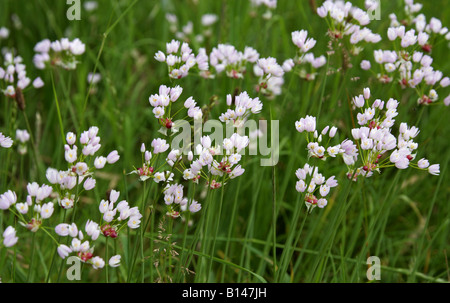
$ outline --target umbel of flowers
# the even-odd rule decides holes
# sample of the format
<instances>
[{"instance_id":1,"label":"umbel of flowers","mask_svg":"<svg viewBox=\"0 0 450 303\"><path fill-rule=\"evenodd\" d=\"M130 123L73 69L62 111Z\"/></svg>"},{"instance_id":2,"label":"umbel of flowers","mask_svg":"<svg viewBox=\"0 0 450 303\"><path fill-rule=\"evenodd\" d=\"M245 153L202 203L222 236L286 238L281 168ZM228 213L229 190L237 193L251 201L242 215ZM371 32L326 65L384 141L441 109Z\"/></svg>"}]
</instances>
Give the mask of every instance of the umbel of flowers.
<instances>
[{"instance_id":1,"label":"umbel of flowers","mask_svg":"<svg viewBox=\"0 0 450 303\"><path fill-rule=\"evenodd\" d=\"M392 128L395 124L395 118L398 114L397 109L400 103L396 100L391 98L386 102L379 99L371 101L370 88L365 88L363 94L353 98L354 107L360 112L357 115L357 122L359 126L352 129L352 136L356 143L350 140L346 140L340 144L343 152L341 154L349 169L348 176L355 179L359 176L369 177L372 176L374 171L381 173L381 169L389 167L395 167L399 169L405 169L411 167L427 171L431 174L435 175L439 174L439 164L430 165L428 160L424 158L417 161L416 157L418 145L414 140L420 132L418 128L414 126L408 126L407 123L401 123L398 132L398 136L395 136Z\"/></svg>"},{"instance_id":2,"label":"umbel of flowers","mask_svg":"<svg viewBox=\"0 0 450 303\"><path fill-rule=\"evenodd\" d=\"M65 170L59 170L52 168L48 168L46 174L48 181L52 184L55 195L59 205L66 210L74 207L76 196L73 189L78 185L82 185L84 190L88 191L93 189L96 185L96 181L94 177L95 170L102 169L107 164L112 164L118 161L120 157L117 151L112 151L106 156L95 156L101 147L100 143L101 139L98 135L99 130L98 127L92 126L86 131L82 132L79 138L79 142L80 146L77 145L77 135L72 132L67 133L66 138L67 143L64 147L65 151L65 158L68 168Z\"/></svg>"},{"instance_id":3,"label":"umbel of flowers","mask_svg":"<svg viewBox=\"0 0 450 303\"><path fill-rule=\"evenodd\" d=\"M68 70L74 70L79 62L78 61L78 56L82 55L85 51L85 45L80 39L76 38L71 41L67 38L61 38L60 40L52 41L48 39L43 40L36 44L34 50L36 53L33 59L36 68L40 69L44 69L51 66L56 66L61 67Z\"/></svg>"}]
</instances>

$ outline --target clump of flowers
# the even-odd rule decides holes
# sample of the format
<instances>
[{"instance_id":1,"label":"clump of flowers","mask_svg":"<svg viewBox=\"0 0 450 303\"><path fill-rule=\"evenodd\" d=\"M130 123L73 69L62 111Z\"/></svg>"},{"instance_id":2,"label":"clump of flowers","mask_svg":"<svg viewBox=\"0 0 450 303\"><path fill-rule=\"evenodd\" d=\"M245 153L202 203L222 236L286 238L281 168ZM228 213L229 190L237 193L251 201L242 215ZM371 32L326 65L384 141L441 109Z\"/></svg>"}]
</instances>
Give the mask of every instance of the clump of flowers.
<instances>
[{"instance_id":1,"label":"clump of flowers","mask_svg":"<svg viewBox=\"0 0 450 303\"><path fill-rule=\"evenodd\" d=\"M237 50L233 45L227 44L219 44L218 46L213 48L210 54L210 62L212 67L214 67L216 74L221 74L224 70L228 77L237 79L238 78L243 78L247 70L246 66L248 62L255 63L259 58L259 54L256 50L251 47L246 46L243 52Z\"/></svg>"},{"instance_id":2,"label":"clump of flowers","mask_svg":"<svg viewBox=\"0 0 450 303\"><path fill-rule=\"evenodd\" d=\"M208 136L203 136L201 139L201 143L196 146L196 154L198 157L194 160L194 156L191 152L188 156L188 160L191 161L189 169L181 161L180 164L184 170L183 173L183 178L198 183L201 178L205 179L209 187L214 189L222 187L229 179L233 179L243 174L245 171L239 163L242 157L239 153L249 145L249 138L246 136L242 136L234 132L229 138L225 138L221 146L212 146L212 139ZM221 152L221 147L223 148L223 155Z\"/></svg>"},{"instance_id":3,"label":"clump of flowers","mask_svg":"<svg viewBox=\"0 0 450 303\"><path fill-rule=\"evenodd\" d=\"M319 172L317 167L310 166L307 162L303 168L299 168L295 173L298 179L296 186L296 190L301 193L305 193L305 197L304 200L308 210L310 213L315 207L324 208L328 203L326 197L329 193L331 188L338 186L338 182L335 178L335 176L332 176L327 179Z\"/></svg>"},{"instance_id":4,"label":"clump of flowers","mask_svg":"<svg viewBox=\"0 0 450 303\"><path fill-rule=\"evenodd\" d=\"M180 41L174 40L166 44L166 53L159 51L155 54L155 59L160 62L165 62L168 67L169 77L173 79L179 79L187 76L190 70L196 67L198 71L203 72L207 71L209 67L208 58L204 49L200 50L198 55L196 56L193 52L188 43L184 42L181 45Z\"/></svg>"},{"instance_id":5,"label":"clump of flowers","mask_svg":"<svg viewBox=\"0 0 450 303\"><path fill-rule=\"evenodd\" d=\"M262 93L270 98L271 97L281 94L281 87L284 82L283 77L285 72L282 66L277 63L276 59L272 57L258 59L253 69L255 76L259 77L258 84L256 88L257 91Z\"/></svg>"},{"instance_id":6,"label":"clump of flowers","mask_svg":"<svg viewBox=\"0 0 450 303\"><path fill-rule=\"evenodd\" d=\"M350 140L346 140L341 143L342 154L343 158L349 169L347 176L356 180L358 176L371 177L374 171L380 172L382 168L390 167L394 166L399 169L405 169L410 166L418 169L425 170L434 175L439 174L439 164L429 165L428 160L422 159L415 163L416 151L418 144L412 140L419 134L419 129L415 126L410 127L405 123L400 124L398 139L392 132L399 102L391 98L386 103L380 99L370 102L370 90L366 88L363 95L356 96L353 100L354 105L361 111L357 114L357 120L360 127L352 129L352 135L357 144ZM361 161L361 166L355 165ZM385 157L389 151L390 155Z\"/></svg>"},{"instance_id":7,"label":"clump of flowers","mask_svg":"<svg viewBox=\"0 0 450 303\"><path fill-rule=\"evenodd\" d=\"M23 64L23 58L19 56L15 56L10 52L6 52L4 55L3 67L0 66L0 84L7 85L4 87L0 86L0 90L2 91L5 96L12 98L16 98L16 94L19 93L18 90L24 90L28 87L31 82L31 78L27 77L26 68L25 64ZM41 78L37 76L32 84L35 88L41 88L44 84Z\"/></svg>"},{"instance_id":8,"label":"clump of flowers","mask_svg":"<svg viewBox=\"0 0 450 303\"><path fill-rule=\"evenodd\" d=\"M314 80L316 75L316 71L315 70L323 66L327 62L326 58L322 55L316 58L313 53L309 52L316 44L316 40L312 38L308 38L308 32L305 30L301 30L299 31L295 31L291 33L292 42L298 47L295 57L289 61L287 59L283 65L283 70L286 72L290 71L294 66L295 64L300 65L304 65L305 63L309 63L312 70L308 71L304 68L301 69L299 73L300 77L307 80Z\"/></svg>"},{"instance_id":9,"label":"clump of flowers","mask_svg":"<svg viewBox=\"0 0 450 303\"><path fill-rule=\"evenodd\" d=\"M57 247L57 251L60 257L64 259L73 253L82 263L91 264L94 269L102 269L105 265L104 260L98 256L94 256L94 246L92 246L90 242L98 239L100 232L98 224L92 221L88 220L85 226L85 231L90 240L86 240L82 231L78 229L77 225L74 223L70 224L64 223L58 224L55 228L55 232L60 236L65 237L70 236L72 239L69 245L61 244Z\"/></svg>"},{"instance_id":10,"label":"clump of flowers","mask_svg":"<svg viewBox=\"0 0 450 303\"><path fill-rule=\"evenodd\" d=\"M251 114L255 114L259 113L262 109L262 102L257 98L250 98L247 92L243 92L237 96L233 97L229 94L227 95L226 100L227 105L230 107L234 104L234 109L229 109L224 113L220 114L219 121L227 123L233 123L234 127L239 127L243 126L245 122Z\"/></svg>"},{"instance_id":11,"label":"clump of flowers","mask_svg":"<svg viewBox=\"0 0 450 303\"><path fill-rule=\"evenodd\" d=\"M418 104L424 105L428 105L439 101L438 91L443 88L447 87L450 83L449 77L445 77L441 71L436 70L432 67L433 59L430 55L433 42L431 41L433 30L442 31L442 25L437 19L427 25L417 19L416 28L409 29L404 25L397 24L397 22L392 22L393 26L389 27L387 33L388 40L392 41L394 50L383 50L379 49L374 51L374 60L379 66L379 71L377 75L378 80L383 83L389 83L395 81L401 88L414 88L418 95ZM447 98L443 99L443 103L448 106L450 103L450 94ZM364 62L363 69L371 69L370 62ZM414 7L412 1L407 7Z\"/></svg>"},{"instance_id":12,"label":"clump of flowers","mask_svg":"<svg viewBox=\"0 0 450 303\"><path fill-rule=\"evenodd\" d=\"M405 26L409 28L414 27L417 33L424 33L429 40L424 43L421 47L423 51L428 53L432 51L433 46L443 38L450 41L450 34L447 27L443 27L441 20L435 17L430 18L428 23L425 15L421 13L419 14L423 6L422 4L418 3L414 3L414 0L405 0L404 10L400 21L395 13L391 13L389 16L390 20L390 26L395 28L396 27Z\"/></svg>"},{"instance_id":13,"label":"clump of flowers","mask_svg":"<svg viewBox=\"0 0 450 303\"><path fill-rule=\"evenodd\" d=\"M144 143L141 146L141 152L143 157L143 161L142 166L138 168L131 172L131 173L140 175L139 176L140 181L145 181L151 177L156 183L168 181L171 181L174 173L161 171L156 171L155 166L157 161L158 155L164 153L169 149L170 145L163 139L157 138L152 141L151 146L153 150L153 154L151 151L147 150ZM157 155L154 158L153 155Z\"/></svg>"},{"instance_id":14,"label":"clump of flowers","mask_svg":"<svg viewBox=\"0 0 450 303\"><path fill-rule=\"evenodd\" d=\"M201 210L201 204L194 200L190 201L184 196L183 191L183 185L176 183L169 185L168 183L163 192L164 194L164 202L167 206L167 210L166 214L174 218L180 217L184 213L188 211L192 213L195 213Z\"/></svg>"},{"instance_id":15,"label":"clump of flowers","mask_svg":"<svg viewBox=\"0 0 450 303\"><path fill-rule=\"evenodd\" d=\"M183 90L181 86L177 86L170 88L162 84L159 88L159 94L152 94L149 98L149 102L153 109L153 114L158 120L162 127L169 130L176 131L174 127L174 119L176 114L180 112L180 110L174 113L172 111L172 103L176 102L180 96ZM196 104L195 100L191 96L185 101L184 106L187 110L187 115L192 118L196 120L201 119L203 114L201 109Z\"/></svg>"},{"instance_id":16,"label":"clump of flowers","mask_svg":"<svg viewBox=\"0 0 450 303\"><path fill-rule=\"evenodd\" d=\"M177 39L187 42L191 41L193 39L200 43L204 42L205 38L210 38L212 35L212 26L218 21L218 16L214 14L208 13L201 16L201 25L202 27L198 34L193 37L194 29L194 25L192 21L188 21L185 25L180 28L178 19L176 15L168 13L166 15L166 19L169 23L169 27L170 31L174 34Z\"/></svg>"},{"instance_id":17,"label":"clump of flowers","mask_svg":"<svg viewBox=\"0 0 450 303\"><path fill-rule=\"evenodd\" d=\"M37 182L27 184L27 188L28 194L26 198L26 202L21 202L17 203L17 195L14 191L9 190L0 196L0 209L5 210L9 209L12 212L17 216L21 225L33 232L38 231L44 220L48 219L53 215L54 209L54 205L53 201L43 203L47 198L51 197L52 191L52 187L44 184L40 186Z\"/></svg>"},{"instance_id":18,"label":"clump of flowers","mask_svg":"<svg viewBox=\"0 0 450 303\"><path fill-rule=\"evenodd\" d=\"M327 0L317 9L317 13L321 18L325 18L329 26L328 34L332 40L340 40L349 35L348 41L351 45L350 52L355 55L359 54L362 49L360 42L375 43L381 41L381 36L373 33L370 29L364 26L369 24L371 19L368 13L362 9L353 5L349 2ZM371 9L375 9L376 2L371 4Z\"/></svg>"},{"instance_id":19,"label":"clump of flowers","mask_svg":"<svg viewBox=\"0 0 450 303\"><path fill-rule=\"evenodd\" d=\"M33 59L36 68L43 69L53 66L57 66L69 70L74 70L79 62L77 58L85 52L85 44L80 39L76 38L71 41L67 38L61 38L60 40L52 41L48 39L43 40L37 43L34 49L36 53Z\"/></svg>"},{"instance_id":20,"label":"clump of flowers","mask_svg":"<svg viewBox=\"0 0 450 303\"><path fill-rule=\"evenodd\" d=\"M142 216L139 211L138 207L130 207L128 202L124 199L115 205L120 195L120 192L111 189L109 200L102 200L99 205L99 210L103 215L102 219L105 223L100 227L102 234L106 237L116 238L119 232L123 227L127 226L132 229L137 229L140 225L140 220ZM124 222L128 219L127 223Z\"/></svg>"},{"instance_id":21,"label":"clump of flowers","mask_svg":"<svg viewBox=\"0 0 450 303\"><path fill-rule=\"evenodd\" d=\"M76 144L77 138L75 133L70 132L66 134L65 156L68 166L68 170L59 170L52 168L48 168L46 174L48 181L52 184L59 204L62 208L67 209L73 208L76 202L73 190L77 185L82 185L84 190L88 191L93 189L97 183L93 176L96 169L102 169L107 163L112 164L118 161L120 157L117 151L112 151L106 157L102 156L98 156L92 159L101 147L98 127L92 126L89 130L85 131L80 135L79 142L81 145L81 154ZM89 166L88 163L92 163L93 159L93 166Z\"/></svg>"},{"instance_id":22,"label":"clump of flowers","mask_svg":"<svg viewBox=\"0 0 450 303\"><path fill-rule=\"evenodd\" d=\"M341 153L341 149L340 144L334 145L330 145L330 140L336 136L337 128L333 126L330 129L330 126L326 126L319 134L316 128L316 117L311 116L307 115L305 118L301 118L299 121L295 122L295 126L298 132L302 133L304 132L308 143L307 148L308 152L308 156L320 159L325 160L329 157L335 158L339 154ZM324 136L328 136L329 140L324 140ZM325 141L325 144L321 143Z\"/></svg>"}]
</instances>

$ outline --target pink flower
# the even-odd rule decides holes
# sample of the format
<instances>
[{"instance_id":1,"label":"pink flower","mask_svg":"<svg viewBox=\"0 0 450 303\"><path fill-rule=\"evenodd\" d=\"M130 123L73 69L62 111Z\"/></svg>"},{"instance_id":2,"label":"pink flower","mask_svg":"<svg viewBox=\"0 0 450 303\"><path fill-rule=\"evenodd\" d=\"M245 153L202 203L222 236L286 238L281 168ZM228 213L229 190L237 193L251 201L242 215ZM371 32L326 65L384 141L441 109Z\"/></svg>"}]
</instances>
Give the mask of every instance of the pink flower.
<instances>
[{"instance_id":1,"label":"pink flower","mask_svg":"<svg viewBox=\"0 0 450 303\"><path fill-rule=\"evenodd\" d=\"M440 170L440 165L438 164L432 164L434 165L430 165L428 168L429 173L433 175L439 175L440 171L439 168Z\"/></svg>"},{"instance_id":2,"label":"pink flower","mask_svg":"<svg viewBox=\"0 0 450 303\"><path fill-rule=\"evenodd\" d=\"M65 259L72 251L72 249L67 246L63 244L61 244L57 249L57 251L59 255L62 259Z\"/></svg>"},{"instance_id":3,"label":"pink flower","mask_svg":"<svg viewBox=\"0 0 450 303\"><path fill-rule=\"evenodd\" d=\"M118 161L120 157L118 154L117 150L113 150L115 151L110 152L107 157L106 160L109 164L112 164Z\"/></svg>"}]
</instances>

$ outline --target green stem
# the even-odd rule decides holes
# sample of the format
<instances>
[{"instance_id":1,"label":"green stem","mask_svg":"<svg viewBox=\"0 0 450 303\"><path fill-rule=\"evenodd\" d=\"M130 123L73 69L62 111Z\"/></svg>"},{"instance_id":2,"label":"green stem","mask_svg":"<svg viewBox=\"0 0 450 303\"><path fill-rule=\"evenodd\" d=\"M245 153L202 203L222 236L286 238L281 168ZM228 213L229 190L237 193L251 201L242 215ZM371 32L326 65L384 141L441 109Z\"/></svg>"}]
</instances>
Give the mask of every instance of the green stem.
<instances>
[{"instance_id":1,"label":"green stem","mask_svg":"<svg viewBox=\"0 0 450 303\"><path fill-rule=\"evenodd\" d=\"M217 237L219 231L221 215L222 211L223 200L224 196L224 190L225 186L224 183L224 179L223 177L222 182L221 195L219 205L219 210L218 210L216 226L215 235L213 239L212 249L211 249L209 265L208 266L208 273L211 272L213 258L215 250L215 248Z\"/></svg>"},{"instance_id":2,"label":"green stem","mask_svg":"<svg viewBox=\"0 0 450 303\"><path fill-rule=\"evenodd\" d=\"M108 252L109 247L108 243L109 237L106 237L105 243L106 241L105 247L106 245L105 252L105 259L106 265L105 263L106 279L106 283L109 283L109 264L108 266L109 250Z\"/></svg>"},{"instance_id":3,"label":"green stem","mask_svg":"<svg viewBox=\"0 0 450 303\"><path fill-rule=\"evenodd\" d=\"M32 271L33 267L34 256L35 250L35 243L36 233L33 233L32 239L31 250L32 248L31 253L30 264L27 279L27 283L31 282L30 281Z\"/></svg>"},{"instance_id":4,"label":"green stem","mask_svg":"<svg viewBox=\"0 0 450 303\"><path fill-rule=\"evenodd\" d=\"M54 80L53 72L51 72L51 77L52 85L54 96L59 121L60 129L63 145L65 144L65 135L62 118L57 95Z\"/></svg>"}]
</instances>

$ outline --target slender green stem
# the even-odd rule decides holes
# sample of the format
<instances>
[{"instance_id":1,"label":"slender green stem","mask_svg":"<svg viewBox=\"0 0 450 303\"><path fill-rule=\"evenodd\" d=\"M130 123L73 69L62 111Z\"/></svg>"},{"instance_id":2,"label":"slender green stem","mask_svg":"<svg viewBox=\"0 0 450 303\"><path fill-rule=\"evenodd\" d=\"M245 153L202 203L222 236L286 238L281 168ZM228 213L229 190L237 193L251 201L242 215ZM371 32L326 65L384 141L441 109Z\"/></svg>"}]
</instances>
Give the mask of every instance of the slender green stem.
<instances>
[{"instance_id":1,"label":"slender green stem","mask_svg":"<svg viewBox=\"0 0 450 303\"><path fill-rule=\"evenodd\" d=\"M220 225L220 221L221 217L222 209L224 194L224 187L225 189L224 181L224 177L222 180L221 195L219 203L219 209L217 215L216 227L215 231L215 235L214 235L212 247L210 255L210 259L208 267L208 273L211 272L212 266L213 257L215 253L215 247L218 234Z\"/></svg>"},{"instance_id":2,"label":"slender green stem","mask_svg":"<svg viewBox=\"0 0 450 303\"><path fill-rule=\"evenodd\" d=\"M57 95L56 90L53 73L53 70L51 73L51 79L54 96L56 106L58 117L61 135L62 141L64 146L65 142L65 135L62 117L61 114L59 103Z\"/></svg>"},{"instance_id":3,"label":"slender green stem","mask_svg":"<svg viewBox=\"0 0 450 303\"><path fill-rule=\"evenodd\" d=\"M33 269L34 258L35 248L35 244L36 232L32 234L31 252L30 262L29 269L27 279L27 283L29 283L31 278L31 276Z\"/></svg>"},{"instance_id":4,"label":"slender green stem","mask_svg":"<svg viewBox=\"0 0 450 303\"><path fill-rule=\"evenodd\" d=\"M277 271L275 275L275 281L280 283L282 278L281 276L285 273L289 262L291 258L292 250L291 248L296 248L291 246L295 235L298 233L297 225L301 212L303 204L299 207L298 205L302 196L303 195L298 195L296 202L294 205L294 212L290 230L286 242L285 248L282 253L280 260L280 266ZM305 222L307 215L305 215Z\"/></svg>"},{"instance_id":5,"label":"slender green stem","mask_svg":"<svg viewBox=\"0 0 450 303\"><path fill-rule=\"evenodd\" d=\"M232 234L236 215L237 212L238 198L241 182L238 182L237 188L233 205L232 213L230 222L231 222L228 229L228 239L231 239ZM227 241L225 244L225 258L229 255L230 245L231 241ZM226 266L224 263L222 271L221 283L224 283L225 279L225 270Z\"/></svg>"},{"instance_id":6,"label":"slender green stem","mask_svg":"<svg viewBox=\"0 0 450 303\"><path fill-rule=\"evenodd\" d=\"M145 274L144 253L144 235L145 231L143 227L141 227L140 234L140 240L141 244L140 245L141 265L141 283L144 283ZM141 210L145 216L146 209L145 211L146 193L147 195L146 186L147 182L144 182L143 189L143 194L141 204Z\"/></svg>"},{"instance_id":7,"label":"slender green stem","mask_svg":"<svg viewBox=\"0 0 450 303\"><path fill-rule=\"evenodd\" d=\"M105 244L105 260L106 264L105 265L106 283L109 283L109 267L108 263L109 257L109 242L108 244L109 237L106 237Z\"/></svg>"}]
</instances>

